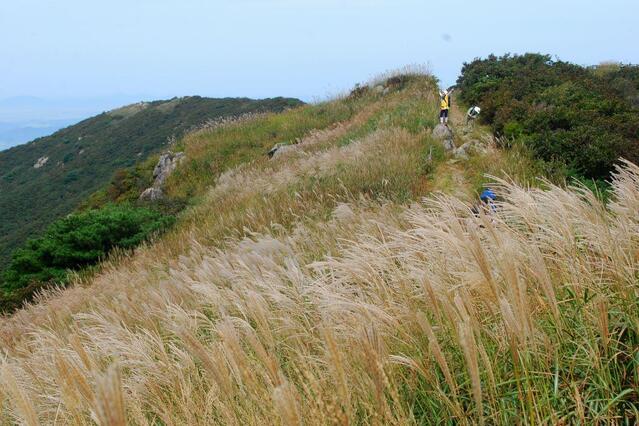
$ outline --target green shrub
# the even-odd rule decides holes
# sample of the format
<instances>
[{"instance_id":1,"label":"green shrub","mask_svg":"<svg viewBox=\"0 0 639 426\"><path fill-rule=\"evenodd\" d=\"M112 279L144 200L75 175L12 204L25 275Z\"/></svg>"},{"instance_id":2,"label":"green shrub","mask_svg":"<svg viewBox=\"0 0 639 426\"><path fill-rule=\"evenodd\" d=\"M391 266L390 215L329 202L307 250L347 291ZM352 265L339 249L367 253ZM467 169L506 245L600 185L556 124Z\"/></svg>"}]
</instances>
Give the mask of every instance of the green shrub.
<instances>
[{"instance_id":1,"label":"green shrub","mask_svg":"<svg viewBox=\"0 0 639 426\"><path fill-rule=\"evenodd\" d=\"M24 289L46 283L64 283L69 270L78 270L95 264L105 257L115 248L128 249L134 248L153 235L159 233L173 223L174 218L148 209L123 205L117 206L111 205L99 210L93 210L68 216L52 223L41 238L29 240L24 247L15 251L9 266L3 275L4 281L2 285L6 299L23 293Z\"/></svg>"},{"instance_id":2,"label":"green shrub","mask_svg":"<svg viewBox=\"0 0 639 426\"><path fill-rule=\"evenodd\" d=\"M469 64L465 64L458 82L463 100L469 104L476 104L482 107L482 121L491 125L497 134L512 139L520 139L529 146L538 157L546 161L561 162L581 176L590 179L606 179L620 157L639 163L639 113L638 109L639 67L631 65L602 68L587 68L553 59L548 55L528 54L519 56L506 55L502 57L490 56L486 59L477 59Z\"/></svg>"}]
</instances>

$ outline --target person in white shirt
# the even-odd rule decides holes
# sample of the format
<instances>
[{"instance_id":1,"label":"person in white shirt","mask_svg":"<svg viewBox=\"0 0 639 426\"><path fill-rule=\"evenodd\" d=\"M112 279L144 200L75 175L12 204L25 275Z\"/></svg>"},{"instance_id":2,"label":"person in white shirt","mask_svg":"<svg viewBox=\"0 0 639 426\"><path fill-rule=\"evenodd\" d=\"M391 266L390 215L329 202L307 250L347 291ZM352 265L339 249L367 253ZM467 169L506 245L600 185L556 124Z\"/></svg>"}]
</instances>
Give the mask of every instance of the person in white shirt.
<instances>
[{"instance_id":1,"label":"person in white shirt","mask_svg":"<svg viewBox=\"0 0 639 426\"><path fill-rule=\"evenodd\" d=\"M468 111L466 117L466 124L473 124L480 114L481 110L481 108L477 106L472 106Z\"/></svg>"}]
</instances>

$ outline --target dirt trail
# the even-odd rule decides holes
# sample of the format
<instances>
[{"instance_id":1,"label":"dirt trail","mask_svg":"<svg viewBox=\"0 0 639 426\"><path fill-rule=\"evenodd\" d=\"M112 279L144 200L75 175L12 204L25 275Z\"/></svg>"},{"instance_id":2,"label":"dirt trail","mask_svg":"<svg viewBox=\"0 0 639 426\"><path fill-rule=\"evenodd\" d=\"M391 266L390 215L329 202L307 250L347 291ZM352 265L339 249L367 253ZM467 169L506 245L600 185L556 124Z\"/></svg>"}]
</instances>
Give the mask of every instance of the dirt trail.
<instances>
[{"instance_id":1,"label":"dirt trail","mask_svg":"<svg viewBox=\"0 0 639 426\"><path fill-rule=\"evenodd\" d=\"M439 166L436 171L433 178L433 190L442 192L454 195L462 199L471 199L472 193L468 184L462 164L456 158L452 158ZM464 126L464 116L457 105L454 98L450 110L449 121L449 125L454 134L454 143L457 148L465 142L462 130Z\"/></svg>"},{"instance_id":2,"label":"dirt trail","mask_svg":"<svg viewBox=\"0 0 639 426\"><path fill-rule=\"evenodd\" d=\"M474 202L477 195L473 190L468 180L464 161L454 156L443 164L439 166L433 178L433 190L455 195L457 197L470 202ZM457 99L460 93L456 92L450 110L449 125L454 135L454 143L457 148L469 141L474 139L479 140L491 136L484 129L477 127L470 129L466 126L465 118L466 114L466 109L459 106Z\"/></svg>"},{"instance_id":3,"label":"dirt trail","mask_svg":"<svg viewBox=\"0 0 639 426\"><path fill-rule=\"evenodd\" d=\"M465 111L462 111L459 106L457 101L458 93L456 93L456 96L452 99L449 119L451 127L460 131L465 127Z\"/></svg>"}]
</instances>

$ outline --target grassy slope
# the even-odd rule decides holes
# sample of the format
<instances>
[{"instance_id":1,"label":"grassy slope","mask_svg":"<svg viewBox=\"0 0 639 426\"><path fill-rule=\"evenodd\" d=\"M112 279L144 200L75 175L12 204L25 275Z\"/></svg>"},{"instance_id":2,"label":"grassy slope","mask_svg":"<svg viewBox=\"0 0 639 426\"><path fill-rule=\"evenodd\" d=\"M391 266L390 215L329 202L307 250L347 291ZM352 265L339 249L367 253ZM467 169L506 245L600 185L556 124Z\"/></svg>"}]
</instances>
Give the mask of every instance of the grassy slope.
<instances>
[{"instance_id":1,"label":"grassy slope","mask_svg":"<svg viewBox=\"0 0 639 426\"><path fill-rule=\"evenodd\" d=\"M356 100L340 100L226 125L188 136L183 142L192 162L170 181L170 193L198 197L198 203L182 215L179 227L153 245L111 262L90 282L51 295L49 300L7 319L1 328L6 355L2 369L3 419L84 424L92 417L108 424L196 424L350 424L426 424L436 419L491 423L609 421L625 411L630 416L637 399L637 293L639 169L623 171L616 184L616 202L607 210L591 195L550 186L544 191L501 182L497 187L507 200L494 218L470 216L467 206L486 171L497 175L504 165L515 179L526 182L533 164L521 154L490 150L489 156L451 163L428 135L436 114L435 85L429 78L418 78L405 88L383 96L370 94ZM265 160L262 153L277 139L302 138L297 151L274 161ZM416 201L438 189L454 194ZM518 159L531 166L512 165Z\"/></svg>"},{"instance_id":2,"label":"grassy slope","mask_svg":"<svg viewBox=\"0 0 639 426\"><path fill-rule=\"evenodd\" d=\"M30 143L0 152L0 234L0 270L8 262L11 252L29 238L37 235L56 219L71 212L92 193L106 184L117 169L129 167L166 148L169 137L181 135L187 130L209 119L263 111L280 111L287 107L300 105L300 101L282 98L257 101L246 99L210 99L198 97L187 97L172 100L133 105L99 115ZM36 170L33 165L42 157L49 157L48 163Z\"/></svg>"}]
</instances>

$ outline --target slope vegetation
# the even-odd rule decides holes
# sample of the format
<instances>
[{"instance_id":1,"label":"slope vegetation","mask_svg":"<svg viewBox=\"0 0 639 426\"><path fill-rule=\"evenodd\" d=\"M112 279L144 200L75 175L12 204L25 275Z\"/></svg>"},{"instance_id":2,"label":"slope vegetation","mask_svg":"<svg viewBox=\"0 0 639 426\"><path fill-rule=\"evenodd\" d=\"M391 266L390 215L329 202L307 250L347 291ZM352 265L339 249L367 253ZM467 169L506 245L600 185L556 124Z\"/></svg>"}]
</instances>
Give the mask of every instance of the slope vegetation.
<instances>
[{"instance_id":1,"label":"slope vegetation","mask_svg":"<svg viewBox=\"0 0 639 426\"><path fill-rule=\"evenodd\" d=\"M172 196L189 193L199 201L180 216L178 225L160 240L127 256L111 259L98 276L67 289L56 291L2 323L3 352L1 371L4 422L78 424L319 424L535 423L632 422L637 419L638 274L639 250L639 169L630 163L618 170L608 206L584 189L569 189L529 179L536 164L522 151L497 151L486 134L486 153L452 160L430 136L436 120L436 82L429 76L415 74L387 80L388 90L356 90L349 98L225 124L188 135L182 142L191 160L168 182ZM473 192L482 185L483 174L510 175L508 180L493 178L493 188L502 197L495 210L471 214ZM285 154L270 161L262 155L275 135L300 142ZM483 131L466 135L457 129L458 143Z\"/></svg>"},{"instance_id":2,"label":"slope vegetation","mask_svg":"<svg viewBox=\"0 0 639 426\"><path fill-rule=\"evenodd\" d=\"M135 104L102 114L30 143L0 152L0 195L0 269L6 265L13 250L24 243L27 239L38 235L53 221L71 212L92 193L107 184L116 170L129 167L146 159L151 155L167 147L169 138L181 136L184 132L208 120L257 112L278 111L301 104L299 100L279 98L257 101L246 99L210 99L198 97L188 97L169 100Z\"/></svg>"}]
</instances>

